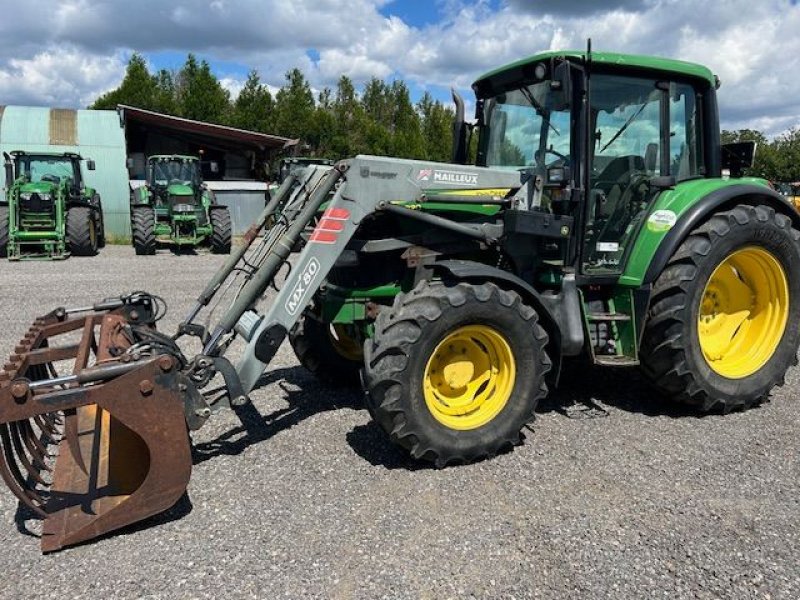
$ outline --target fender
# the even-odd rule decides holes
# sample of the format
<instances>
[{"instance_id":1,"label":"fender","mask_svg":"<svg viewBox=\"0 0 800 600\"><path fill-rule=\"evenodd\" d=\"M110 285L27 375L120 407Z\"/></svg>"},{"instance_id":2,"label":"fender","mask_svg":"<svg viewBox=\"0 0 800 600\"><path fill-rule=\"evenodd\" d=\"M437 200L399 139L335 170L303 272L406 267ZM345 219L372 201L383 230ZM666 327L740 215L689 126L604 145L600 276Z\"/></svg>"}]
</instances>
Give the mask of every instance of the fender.
<instances>
[{"instance_id":1,"label":"fender","mask_svg":"<svg viewBox=\"0 0 800 600\"><path fill-rule=\"evenodd\" d=\"M682 214L676 223L664 237L657 249L644 276L643 285L652 284L666 266L669 260L689 234L713 213L741 203L748 204L762 203L791 218L793 227L800 230L800 214L780 193L768 187L754 184L740 184L723 187L709 193Z\"/></svg>"},{"instance_id":2,"label":"fender","mask_svg":"<svg viewBox=\"0 0 800 600\"><path fill-rule=\"evenodd\" d=\"M557 385L563 356L573 356L581 353L584 346L584 334L580 302L574 275L570 274L565 276L560 293L555 295L543 295L526 282L512 273L479 262L460 260L444 260L431 265L435 273L448 275L458 280L479 282L490 281L500 284L504 289L510 289L519 293L526 303L532 306L540 316L542 323L550 338L550 344L555 351L551 357L553 361L553 373Z\"/></svg>"}]
</instances>

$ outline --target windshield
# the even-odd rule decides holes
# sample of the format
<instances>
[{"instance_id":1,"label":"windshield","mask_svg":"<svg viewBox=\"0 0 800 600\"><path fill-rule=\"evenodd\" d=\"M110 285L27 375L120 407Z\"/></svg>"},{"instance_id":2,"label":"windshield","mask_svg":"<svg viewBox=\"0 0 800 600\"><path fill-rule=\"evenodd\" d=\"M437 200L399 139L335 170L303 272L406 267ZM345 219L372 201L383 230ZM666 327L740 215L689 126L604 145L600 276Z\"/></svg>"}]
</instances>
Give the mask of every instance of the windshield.
<instances>
[{"instance_id":1,"label":"windshield","mask_svg":"<svg viewBox=\"0 0 800 600\"><path fill-rule=\"evenodd\" d=\"M545 167L558 162L566 162L570 152L570 110L561 93L551 91L550 81L544 81L504 93L485 101L485 130L488 136L485 146L487 166L516 168L537 167L543 171Z\"/></svg>"},{"instance_id":2,"label":"windshield","mask_svg":"<svg viewBox=\"0 0 800 600\"><path fill-rule=\"evenodd\" d=\"M73 165L73 161L65 157L21 156L18 158L18 173L27 176L31 182L44 182L59 183L65 179L72 179L76 178L76 169L77 165Z\"/></svg>"},{"instance_id":3,"label":"windshield","mask_svg":"<svg viewBox=\"0 0 800 600\"><path fill-rule=\"evenodd\" d=\"M160 160L153 163L153 182L158 185L167 185L177 183L187 185L191 185L199 182L198 163L195 161L171 160Z\"/></svg>"}]
</instances>

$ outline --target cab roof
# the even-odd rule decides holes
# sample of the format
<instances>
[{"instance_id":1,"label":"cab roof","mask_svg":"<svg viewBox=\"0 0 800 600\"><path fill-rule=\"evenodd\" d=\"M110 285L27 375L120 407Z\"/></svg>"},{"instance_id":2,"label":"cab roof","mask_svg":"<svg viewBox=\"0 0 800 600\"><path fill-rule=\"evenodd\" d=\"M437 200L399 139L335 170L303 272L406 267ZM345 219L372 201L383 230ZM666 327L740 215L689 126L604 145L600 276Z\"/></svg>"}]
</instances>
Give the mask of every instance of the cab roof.
<instances>
[{"instance_id":1,"label":"cab roof","mask_svg":"<svg viewBox=\"0 0 800 600\"><path fill-rule=\"evenodd\" d=\"M672 74L701 79L707 82L714 88L717 84L717 77L706 67L699 64L678 60L652 56L616 53L612 52L591 52L591 60L593 64L615 67L657 71L666 74ZM478 89L480 83L497 75L513 69L519 69L537 62L550 59L554 57L563 57L575 60L583 61L588 53L584 51L572 50L549 51L536 54L508 64L488 72L479 77L473 85L473 89Z\"/></svg>"}]
</instances>

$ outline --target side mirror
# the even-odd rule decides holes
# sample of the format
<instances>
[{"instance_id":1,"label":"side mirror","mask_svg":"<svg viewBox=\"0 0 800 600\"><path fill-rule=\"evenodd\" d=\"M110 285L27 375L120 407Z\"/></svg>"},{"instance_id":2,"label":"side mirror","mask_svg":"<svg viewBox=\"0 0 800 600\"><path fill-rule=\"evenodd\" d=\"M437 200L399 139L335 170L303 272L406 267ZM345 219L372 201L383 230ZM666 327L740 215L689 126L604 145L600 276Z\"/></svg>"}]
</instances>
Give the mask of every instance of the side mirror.
<instances>
[{"instance_id":1,"label":"side mirror","mask_svg":"<svg viewBox=\"0 0 800 600\"><path fill-rule=\"evenodd\" d=\"M87 168L89 171L93 171L96 170L96 165L95 161L90 159L91 160L87 160Z\"/></svg>"},{"instance_id":2,"label":"side mirror","mask_svg":"<svg viewBox=\"0 0 800 600\"><path fill-rule=\"evenodd\" d=\"M452 162L456 164L465 164L467 159L467 153L468 149L467 140L467 125L465 121L465 108L463 99L454 88L451 88L451 93L456 109L453 124L453 147Z\"/></svg>"},{"instance_id":3,"label":"side mirror","mask_svg":"<svg viewBox=\"0 0 800 600\"><path fill-rule=\"evenodd\" d=\"M134 168L134 160L131 158L127 158L126 161L126 168L130 170Z\"/></svg>"},{"instance_id":4,"label":"side mirror","mask_svg":"<svg viewBox=\"0 0 800 600\"><path fill-rule=\"evenodd\" d=\"M757 144L755 141L745 141L723 144L721 149L722 169L729 171L731 176L736 177L741 177L744 171L753 166Z\"/></svg>"},{"instance_id":5,"label":"side mirror","mask_svg":"<svg viewBox=\"0 0 800 600\"><path fill-rule=\"evenodd\" d=\"M218 162L214 161L209 162L209 168L211 173L217 174L219 171L219 166Z\"/></svg>"}]
</instances>

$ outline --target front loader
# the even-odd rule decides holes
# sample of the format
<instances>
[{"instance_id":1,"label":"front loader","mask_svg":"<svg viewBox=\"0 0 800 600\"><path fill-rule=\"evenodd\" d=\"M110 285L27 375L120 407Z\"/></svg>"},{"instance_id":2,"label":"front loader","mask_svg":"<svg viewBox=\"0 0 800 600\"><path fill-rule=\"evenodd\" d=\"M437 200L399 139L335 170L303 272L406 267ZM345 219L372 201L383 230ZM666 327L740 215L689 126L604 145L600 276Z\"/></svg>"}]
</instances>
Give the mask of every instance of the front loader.
<instances>
[{"instance_id":1,"label":"front loader","mask_svg":"<svg viewBox=\"0 0 800 600\"><path fill-rule=\"evenodd\" d=\"M457 98L453 164L363 156L289 175L226 262L206 286L172 337L155 329L165 309L160 298L139 292L72 309L57 309L36 321L0 374L0 473L21 502L45 517L42 547L46 552L84 541L163 510L183 493L191 467L187 430L197 430L220 408L241 408L287 337L302 364L328 383L363 386L369 412L391 440L415 457L440 467L489 458L519 443L521 429L533 419L537 403L558 383L562 363L569 358L612 367L640 367L658 392L701 412L745 409L763 401L796 361L800 312L800 215L762 180L738 177L752 160L752 147L722 152L717 117L716 78L704 67L679 61L587 51L542 53L486 74L475 83L476 123L463 122L463 101ZM199 338L203 351L189 359L178 344L186 336ZM235 366L224 356L234 342L245 346ZM478 137L476 164L467 164L470 135ZM53 469L46 453L57 444L60 450ZM263 296L270 285L280 290L267 304Z\"/></svg>"},{"instance_id":2,"label":"front loader","mask_svg":"<svg viewBox=\"0 0 800 600\"><path fill-rule=\"evenodd\" d=\"M0 199L0 257L7 257L11 260L64 259L70 256L94 256L105 243L102 203L98 191L85 185L81 167L82 157L73 153L30 153L17 151L5 155L6 195ZM95 161L86 160L87 170L95 170Z\"/></svg>"}]
</instances>

